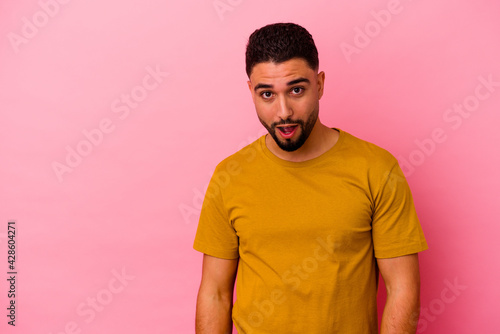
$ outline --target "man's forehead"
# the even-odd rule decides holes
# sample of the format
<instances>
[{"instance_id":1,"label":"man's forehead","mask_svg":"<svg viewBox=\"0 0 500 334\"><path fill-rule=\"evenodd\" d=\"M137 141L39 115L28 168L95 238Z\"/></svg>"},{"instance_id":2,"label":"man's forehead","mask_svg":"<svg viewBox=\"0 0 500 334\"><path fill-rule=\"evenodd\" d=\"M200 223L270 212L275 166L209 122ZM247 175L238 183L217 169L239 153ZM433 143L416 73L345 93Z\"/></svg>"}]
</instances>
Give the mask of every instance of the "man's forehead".
<instances>
[{"instance_id":1,"label":"man's forehead","mask_svg":"<svg viewBox=\"0 0 500 334\"><path fill-rule=\"evenodd\" d=\"M305 60L300 58L294 58L281 63L271 62L262 62L255 65L252 70L250 77L250 81L255 84L262 81L280 81L287 82L299 78L311 78L315 75L315 71L311 68Z\"/></svg>"}]
</instances>

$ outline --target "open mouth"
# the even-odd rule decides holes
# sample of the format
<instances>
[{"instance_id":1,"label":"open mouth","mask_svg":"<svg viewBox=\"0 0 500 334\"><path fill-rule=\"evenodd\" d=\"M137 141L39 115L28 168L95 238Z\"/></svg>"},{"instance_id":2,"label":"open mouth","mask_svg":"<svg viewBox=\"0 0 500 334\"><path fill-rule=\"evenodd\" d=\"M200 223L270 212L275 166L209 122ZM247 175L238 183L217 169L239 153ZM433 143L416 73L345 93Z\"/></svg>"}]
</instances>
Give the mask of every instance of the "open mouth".
<instances>
[{"instance_id":1,"label":"open mouth","mask_svg":"<svg viewBox=\"0 0 500 334\"><path fill-rule=\"evenodd\" d=\"M288 125L286 126L282 126L278 127L278 129L281 135L286 138L290 138L295 132L298 126L296 125Z\"/></svg>"}]
</instances>

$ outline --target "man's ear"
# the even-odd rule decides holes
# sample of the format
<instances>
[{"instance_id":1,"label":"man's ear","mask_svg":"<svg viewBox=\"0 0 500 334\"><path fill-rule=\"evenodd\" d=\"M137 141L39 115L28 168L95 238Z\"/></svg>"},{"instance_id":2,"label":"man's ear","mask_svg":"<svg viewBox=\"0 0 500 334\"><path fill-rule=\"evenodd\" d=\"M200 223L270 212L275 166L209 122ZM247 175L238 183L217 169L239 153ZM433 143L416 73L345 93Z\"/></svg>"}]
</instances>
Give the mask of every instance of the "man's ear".
<instances>
[{"instance_id":1,"label":"man's ear","mask_svg":"<svg viewBox=\"0 0 500 334\"><path fill-rule=\"evenodd\" d=\"M323 94L324 90L325 75L324 71L321 71L317 76L318 93L318 97L320 100Z\"/></svg>"},{"instance_id":2,"label":"man's ear","mask_svg":"<svg viewBox=\"0 0 500 334\"><path fill-rule=\"evenodd\" d=\"M255 104L255 96L252 84L250 80L247 81L248 87L249 88L252 98L252 99L254 102Z\"/></svg>"}]
</instances>

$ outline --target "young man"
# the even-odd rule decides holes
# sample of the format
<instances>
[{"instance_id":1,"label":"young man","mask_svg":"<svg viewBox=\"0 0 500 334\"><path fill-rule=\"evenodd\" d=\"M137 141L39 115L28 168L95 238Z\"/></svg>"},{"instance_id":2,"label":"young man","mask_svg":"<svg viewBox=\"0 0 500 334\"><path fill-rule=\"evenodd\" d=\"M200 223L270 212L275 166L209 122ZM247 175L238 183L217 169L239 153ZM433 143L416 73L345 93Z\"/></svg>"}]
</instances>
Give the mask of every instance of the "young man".
<instances>
[{"instance_id":1,"label":"young man","mask_svg":"<svg viewBox=\"0 0 500 334\"><path fill-rule=\"evenodd\" d=\"M318 71L318 55L312 36L303 28L294 24L272 24L257 30L250 36L246 53L246 68L249 79L248 84L260 122L270 132L224 160L217 166L206 193L194 245L195 249L204 253L202 277L197 303L196 320L196 333L231 333L233 321L239 333L292 333L311 334L342 333L350 334L377 333L376 297L379 270L387 287L387 299L382 320L381 333L415 333L419 311L419 273L417 253L428 248L416 214L410 190L395 158L388 152L343 131L323 125L319 118L319 102L323 93L325 74ZM237 271L236 300L233 306L233 292Z\"/></svg>"}]
</instances>

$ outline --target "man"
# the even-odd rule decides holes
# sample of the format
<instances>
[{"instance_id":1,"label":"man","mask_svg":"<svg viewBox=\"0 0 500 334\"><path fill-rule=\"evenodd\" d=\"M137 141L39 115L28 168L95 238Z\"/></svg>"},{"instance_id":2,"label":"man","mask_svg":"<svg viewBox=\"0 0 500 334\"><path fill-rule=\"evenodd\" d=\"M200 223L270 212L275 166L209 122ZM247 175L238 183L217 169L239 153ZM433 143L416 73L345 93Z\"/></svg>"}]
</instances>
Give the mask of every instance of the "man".
<instances>
[{"instance_id":1,"label":"man","mask_svg":"<svg viewBox=\"0 0 500 334\"><path fill-rule=\"evenodd\" d=\"M238 333L299 333L306 334L344 333L349 334L378 333L376 304L378 273L382 274L387 290L387 299L382 319L381 333L415 333L419 311L419 273L417 253L427 248L406 180L395 158L385 150L340 130L323 125L319 118L319 102L323 93L325 74L318 71L318 55L312 36L303 28L294 24L272 24L257 30L250 36L246 52L246 68L249 79L248 84L260 122L270 132L221 162L217 167L207 189L194 244L195 249L204 253L201 283L197 302L196 333L231 333L233 321ZM236 300L233 306L233 292L237 271Z\"/></svg>"}]
</instances>

